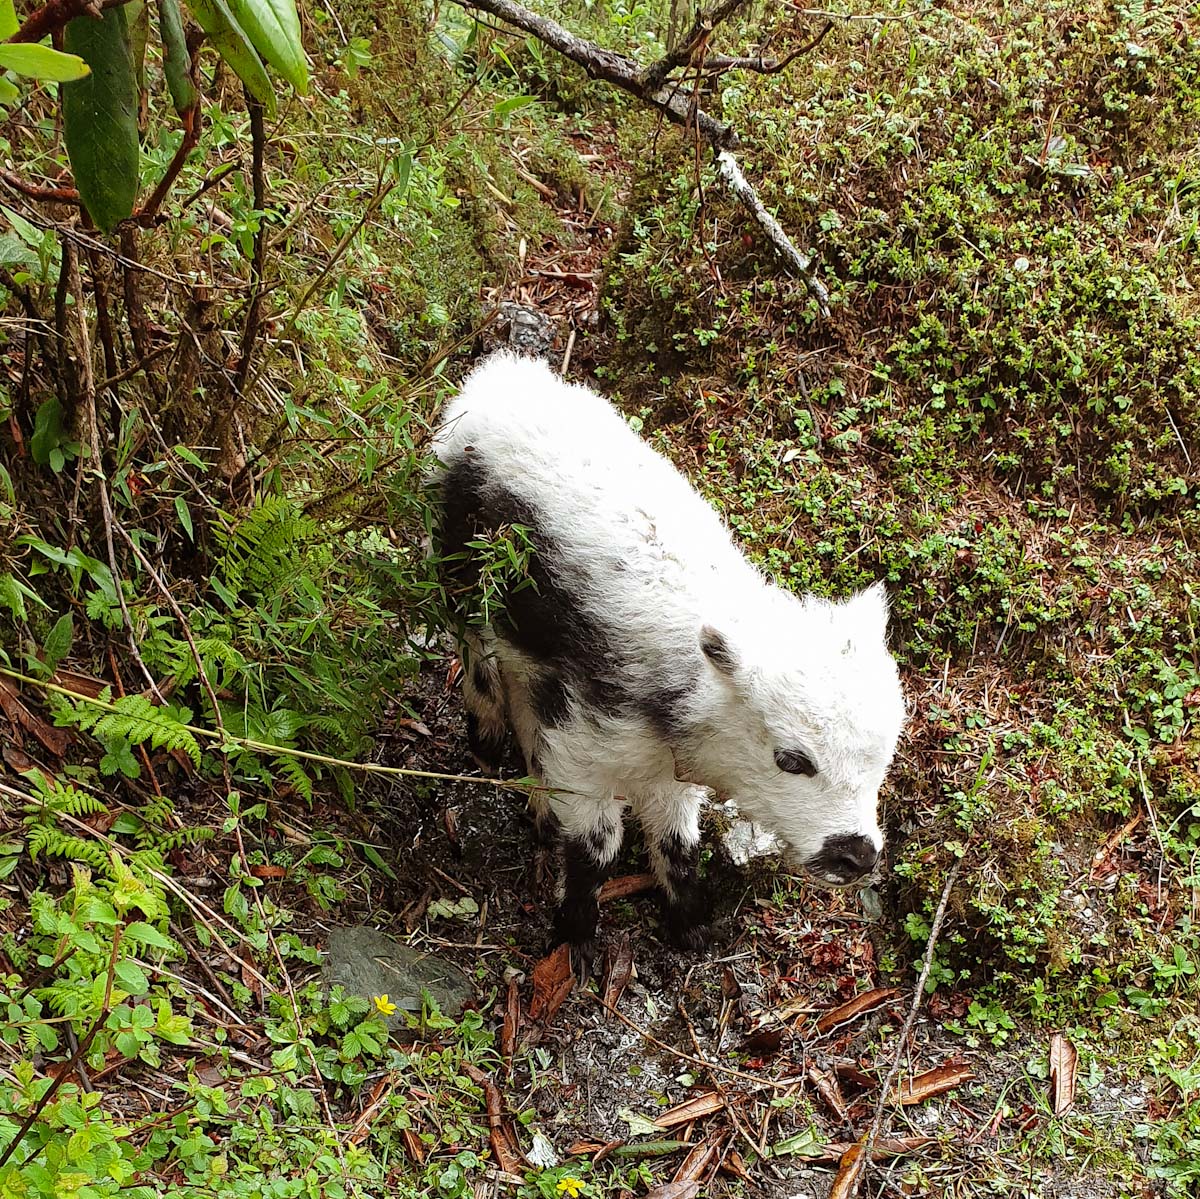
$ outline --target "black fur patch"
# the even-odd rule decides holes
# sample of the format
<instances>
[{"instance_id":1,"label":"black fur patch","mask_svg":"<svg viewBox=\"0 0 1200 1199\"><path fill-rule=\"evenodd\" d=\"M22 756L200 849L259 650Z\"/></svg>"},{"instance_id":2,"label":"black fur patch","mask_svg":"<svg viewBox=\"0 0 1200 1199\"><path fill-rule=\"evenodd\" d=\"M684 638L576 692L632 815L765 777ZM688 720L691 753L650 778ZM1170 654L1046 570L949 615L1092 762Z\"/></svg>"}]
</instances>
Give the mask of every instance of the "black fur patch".
<instances>
[{"instance_id":1,"label":"black fur patch","mask_svg":"<svg viewBox=\"0 0 1200 1199\"><path fill-rule=\"evenodd\" d=\"M571 713L571 701L568 689L561 676L556 673L547 673L538 679L532 686L530 699L533 710L538 720L543 727L553 728L565 723Z\"/></svg>"},{"instance_id":2,"label":"black fur patch","mask_svg":"<svg viewBox=\"0 0 1200 1199\"><path fill-rule=\"evenodd\" d=\"M826 838L819 853L805 863L808 868L819 873L839 875L845 882L851 882L866 875L874 868L879 856L872 842L863 836L855 834L846 834Z\"/></svg>"},{"instance_id":3,"label":"black fur patch","mask_svg":"<svg viewBox=\"0 0 1200 1199\"><path fill-rule=\"evenodd\" d=\"M441 485L442 513L439 528L441 553L449 559L443 569L458 591L467 592L478 583L478 567L472 560L469 542L491 537L501 528L515 524L527 528L534 551L527 562L531 585L511 588L502 598L503 613L494 620L498 631L520 649L574 685L587 702L601 711L613 715L632 705L619 680L619 654L608 630L575 600L560 551L539 512L527 501L490 476L483 462L464 456L448 468Z\"/></svg>"},{"instance_id":4,"label":"black fur patch","mask_svg":"<svg viewBox=\"0 0 1200 1199\"><path fill-rule=\"evenodd\" d=\"M488 673L476 665L472 670L472 682L476 691L484 698L494 698L492 682Z\"/></svg>"},{"instance_id":5,"label":"black fur patch","mask_svg":"<svg viewBox=\"0 0 1200 1199\"><path fill-rule=\"evenodd\" d=\"M686 680L659 688L641 701L639 709L643 717L648 720L654 729L670 742L674 741L690 727L689 716L686 705L687 697L696 685L696 679L691 677Z\"/></svg>"},{"instance_id":6,"label":"black fur patch","mask_svg":"<svg viewBox=\"0 0 1200 1199\"><path fill-rule=\"evenodd\" d=\"M736 669L737 663L736 656L723 635L711 626L705 625L700 632L700 646L702 651L715 667L725 673L730 674Z\"/></svg>"},{"instance_id":7,"label":"black fur patch","mask_svg":"<svg viewBox=\"0 0 1200 1199\"><path fill-rule=\"evenodd\" d=\"M585 839L563 838L564 880L563 897L555 916L555 931L558 938L576 946L583 946L594 940L599 913L597 894L607 874L607 864L601 864L597 859L595 841L590 837Z\"/></svg>"},{"instance_id":8,"label":"black fur patch","mask_svg":"<svg viewBox=\"0 0 1200 1199\"><path fill-rule=\"evenodd\" d=\"M664 936L671 944L683 949L694 950L704 948L710 940L711 903L697 873L699 842L689 847L676 832L659 841L657 848L662 858L667 882L674 894L663 896L662 928Z\"/></svg>"},{"instance_id":9,"label":"black fur patch","mask_svg":"<svg viewBox=\"0 0 1200 1199\"><path fill-rule=\"evenodd\" d=\"M506 755L508 744L507 736L485 735L481 730L477 716L469 710L465 712L468 743L471 754L483 764L492 769L499 769Z\"/></svg>"}]
</instances>

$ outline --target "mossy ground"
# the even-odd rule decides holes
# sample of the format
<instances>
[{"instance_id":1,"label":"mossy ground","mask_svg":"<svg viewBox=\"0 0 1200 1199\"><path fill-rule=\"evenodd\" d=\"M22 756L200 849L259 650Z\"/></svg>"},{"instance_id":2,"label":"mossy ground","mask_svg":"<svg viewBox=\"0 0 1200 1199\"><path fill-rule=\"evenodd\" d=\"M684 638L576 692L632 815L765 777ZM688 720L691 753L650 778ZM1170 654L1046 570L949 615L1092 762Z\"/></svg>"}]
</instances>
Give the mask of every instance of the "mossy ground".
<instances>
[{"instance_id":1,"label":"mossy ground","mask_svg":"<svg viewBox=\"0 0 1200 1199\"><path fill-rule=\"evenodd\" d=\"M284 111L268 163L283 294L296 300L365 211L368 219L281 346L257 414L261 488L303 506L232 549L214 532L202 550L242 601L229 610L178 534L174 489L200 512L198 495L162 470L137 438L117 439L120 516L152 535L198 630L245 656L222 662L230 727L285 747L376 756L387 763L458 770L466 761L440 643L403 643L427 618L415 479L425 426L475 349L480 319L496 297L544 296L548 276L529 273L564 252L604 256L599 323L578 319L571 374L594 377L722 510L754 558L788 585L838 595L877 577L888 580L912 718L883 802L890 852L875 911L712 858L730 910L716 964L662 954L645 903L624 904L607 916L611 935L629 935L638 972L621 1010L672 1048L652 1049L578 995L513 1063L503 1098L529 1136L629 1137L614 1113L640 1096L642 1115L689 1095L695 1042L725 1066L802 1080L792 1091L734 1090L742 1127L728 1126L753 1182L723 1173L712 1189L819 1194L829 1175L803 1163L806 1149L862 1131L869 1092L851 1091L848 1125L825 1106L804 1070L890 1062L896 1009L828 1038L799 1026L759 1063L732 1033L798 996L819 1010L871 985L910 985L950 863L962 859L913 1056L914 1070L961 1055L978 1074L955 1097L895 1117L896 1133L933 1133L936 1143L870 1176L866 1194L1187 1195L1200 1178L1200 1011L1197 1006L1199 595L1200 314L1195 252L1200 219L1200 33L1188 5L978 3L964 9L853 0L818 49L780 76L727 75L711 100L743 134L743 166L796 240L818 248L835 310L825 321L687 143L535 46L406 6L313 10L318 93ZM249 883L215 774L186 779L158 755L182 822L218 836L169 860L186 886L227 888L222 916L246 937L230 957L189 916L189 962L154 983L221 1046L212 1059L100 1063L105 1120L132 1130L142 1179L213 1195L337 1193L349 1161L352 1193L468 1194L489 1168L487 1115L463 1063L505 1075L498 1052L507 982L540 956L543 919L525 862L533 842L518 807L459 785L370 782L350 802L345 770L284 776L260 755L235 758L239 786L270 806L235 823L258 881ZM405 929L475 970L483 1010L455 1029L423 1019L400 1051L354 1033L365 1014L328 1004L304 977L325 922L361 918ZM13 455L10 473L23 500L0 539L5 567L47 600L4 629L9 661L41 653L64 610L79 621L69 664L109 679L106 643L121 641L19 535L64 547L73 481ZM198 229L216 274L238 281L250 194L237 172L204 209L154 235L160 264L185 262ZM24 932L31 891L68 894L65 871L14 856L4 951L19 974L54 949ZM569 6L557 14L576 29L648 60L667 15L648 6ZM564 1175L615 1196L669 1176L681 1156L532 1170L521 1194L554 1196ZM1081 1053L1076 1111L1054 1116L1045 1079L1051 1032L1063 1031ZM74 777L102 785L115 810L145 810L145 781L112 782L82 744L67 755ZM746 30L778 27L777 47L811 35L815 20L753 11ZM131 597L142 630L168 627L171 617L151 590ZM214 115L206 145L232 158L245 127ZM165 1097L170 1119L129 1115L144 1089ZM240 298L231 288L210 323L236 330ZM165 285L156 306L173 330L187 310ZM282 544L276 569L246 572L269 538ZM367 210L402 156L407 185ZM781 1154L755 1161L744 1128ZM252 1015L235 1028L211 995ZM237 954L281 990L273 999ZM15 805L0 832L21 833ZM613 244L598 227L620 215ZM177 436L199 435L182 411Z\"/></svg>"}]
</instances>

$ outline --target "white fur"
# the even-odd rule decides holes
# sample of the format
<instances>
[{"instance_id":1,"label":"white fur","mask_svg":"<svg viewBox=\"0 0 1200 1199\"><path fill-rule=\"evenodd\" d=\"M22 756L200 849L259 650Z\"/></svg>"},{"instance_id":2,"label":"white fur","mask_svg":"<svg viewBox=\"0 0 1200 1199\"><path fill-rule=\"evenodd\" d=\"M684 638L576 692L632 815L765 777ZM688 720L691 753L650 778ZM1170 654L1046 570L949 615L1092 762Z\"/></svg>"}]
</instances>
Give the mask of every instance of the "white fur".
<instances>
[{"instance_id":1,"label":"white fur","mask_svg":"<svg viewBox=\"0 0 1200 1199\"><path fill-rule=\"evenodd\" d=\"M586 388L562 382L541 362L498 354L477 367L444 414L433 451L448 466L467 453L535 509L554 541L573 599L619 639L623 659L616 665L628 693L650 695L683 664L691 664L697 684L680 702L690 733L671 742L643 715L581 712L561 727L541 729L527 698L539 666L489 628L477 647L506 696L504 714L467 693L487 720L508 722L549 787L563 789L549 800L566 833L583 836L599 825L620 828L620 814L628 805L645 827L652 845L671 832L694 845L704 787L724 793L751 819L776 831L796 865L816 857L828 837L860 834L881 847L876 800L903 725L904 706L895 662L886 648L887 599L880 585L841 603L795 596L772 585L743 557L720 518L672 465L636 436L613 406ZM737 658L732 672L723 671L699 651L702 627L716 628ZM804 749L820 768L814 778L782 772L774 762L775 749ZM605 837L608 860L619 849L619 834Z\"/></svg>"}]
</instances>

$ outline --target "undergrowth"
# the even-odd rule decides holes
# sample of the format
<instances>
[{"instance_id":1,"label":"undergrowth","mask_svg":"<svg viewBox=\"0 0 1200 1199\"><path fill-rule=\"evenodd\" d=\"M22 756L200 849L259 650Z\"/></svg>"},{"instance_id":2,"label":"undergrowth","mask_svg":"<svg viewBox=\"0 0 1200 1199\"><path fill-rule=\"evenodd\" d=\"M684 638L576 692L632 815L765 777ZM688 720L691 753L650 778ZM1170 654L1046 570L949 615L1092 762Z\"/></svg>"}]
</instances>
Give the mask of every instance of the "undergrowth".
<instances>
[{"instance_id":1,"label":"undergrowth","mask_svg":"<svg viewBox=\"0 0 1200 1199\"><path fill-rule=\"evenodd\" d=\"M202 135L158 224L140 231L148 325L115 342L117 375L147 348L172 347L159 366L102 388L99 427L112 519L96 505L90 447L51 329L67 310L62 230L39 204L5 192L0 253L6 368L0 392L0 662L7 736L0 835L0 1156L0 1195L335 1195L468 1195L492 1166L485 1096L468 1069L500 1068L491 1000L453 1020L429 1008L389 1026L387 1005L326 991L312 972L321 955L295 931L298 909L335 913L359 879L374 912L403 867L365 818L381 793L345 763L374 757L385 716L419 724L408 697L451 609L428 557L427 425L477 343L491 285L524 264L524 248L562 235L543 189L607 205L568 136L613 118L634 178L603 285L604 330L578 350L641 426L720 507L756 561L790 587L836 594L886 578L911 702L910 731L884 800L891 847L882 969L907 982L952 861L964 860L930 985L964 1047L1000 1049L1058 1026L1154 1092L1140 1137L1148 1175L1171 1196L1191 1193L1200 1156L1200 1045L1196 1031L1200 663L1195 448L1200 442L1200 324L1193 267L1200 210L1200 45L1186 5L998 3L964 15L916 3L854 3L812 56L782 75L725 74L712 101L743 133L746 166L789 231L817 249L836 307L830 322L772 260L693 150L539 46L418 5L311 7L313 97L285 102L266 146L267 208L255 209L248 113L214 61ZM571 27L649 62L684 16L662 5L556 8ZM55 179L63 163L49 89L9 113L0 148L25 177ZM258 236L270 247L270 314L254 368L253 402L224 424ZM650 1184L649 1166L582 1160L528 1171L517 1195L630 1193ZM149 120L142 143L142 173L157 179L179 143L168 121ZM76 250L79 270L126 317L112 262ZM518 532L496 550L497 590L528 549ZM108 1079L141 1079L144 1110L111 1101ZM188 973L200 951L224 956L216 981ZM810 23L787 14L775 44L810 36ZM168 105L152 50L150 116ZM284 871L298 884L294 906L265 885ZM1098 1146L1132 1170L1133 1149Z\"/></svg>"}]
</instances>

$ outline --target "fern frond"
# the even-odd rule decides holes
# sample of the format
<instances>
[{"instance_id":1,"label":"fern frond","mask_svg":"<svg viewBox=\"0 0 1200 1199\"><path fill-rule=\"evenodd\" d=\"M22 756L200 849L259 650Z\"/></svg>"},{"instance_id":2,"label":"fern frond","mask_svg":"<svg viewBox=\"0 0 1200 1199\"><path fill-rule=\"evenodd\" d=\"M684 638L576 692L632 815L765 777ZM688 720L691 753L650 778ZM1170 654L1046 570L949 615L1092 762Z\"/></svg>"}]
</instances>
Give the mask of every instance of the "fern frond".
<instances>
[{"instance_id":1,"label":"fern frond","mask_svg":"<svg viewBox=\"0 0 1200 1199\"><path fill-rule=\"evenodd\" d=\"M277 773L283 777L296 793L302 797L307 804L311 805L313 798L313 784L306 771L298 760L290 757L279 756L274 759L274 766Z\"/></svg>"},{"instance_id":2,"label":"fern frond","mask_svg":"<svg viewBox=\"0 0 1200 1199\"><path fill-rule=\"evenodd\" d=\"M194 736L183 724L192 716L189 711L170 704L157 708L144 696L133 694L119 698L114 705L114 710L103 715L93 728L93 734L107 745L125 743L135 745L149 741L153 748L185 752L197 768L200 764L201 750Z\"/></svg>"},{"instance_id":3,"label":"fern frond","mask_svg":"<svg viewBox=\"0 0 1200 1199\"><path fill-rule=\"evenodd\" d=\"M40 852L47 857L56 857L85 864L98 873L106 873L110 864L105 848L97 843L67 833L50 824L35 824L28 830L27 843L31 859L36 859Z\"/></svg>"}]
</instances>

